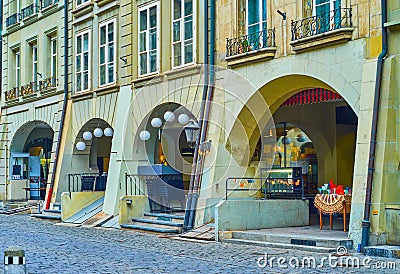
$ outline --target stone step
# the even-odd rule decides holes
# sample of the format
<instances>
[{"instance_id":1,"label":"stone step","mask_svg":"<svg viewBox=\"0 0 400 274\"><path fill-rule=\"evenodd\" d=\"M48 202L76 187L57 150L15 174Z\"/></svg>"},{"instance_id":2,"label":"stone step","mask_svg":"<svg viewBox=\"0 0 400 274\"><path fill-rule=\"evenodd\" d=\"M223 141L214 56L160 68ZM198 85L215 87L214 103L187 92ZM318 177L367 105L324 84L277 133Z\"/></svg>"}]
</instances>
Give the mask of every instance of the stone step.
<instances>
[{"instance_id":1,"label":"stone step","mask_svg":"<svg viewBox=\"0 0 400 274\"><path fill-rule=\"evenodd\" d=\"M364 254L368 256L373 256L384 257L389 258L400 259L400 246L393 246L387 245L384 245L380 246L368 246L364 248Z\"/></svg>"},{"instance_id":2,"label":"stone step","mask_svg":"<svg viewBox=\"0 0 400 274\"><path fill-rule=\"evenodd\" d=\"M251 241L264 242L285 244L289 244L299 246L309 246L329 248L336 248L340 246L344 246L350 250L353 246L353 241L349 239L345 238L331 238L314 236L302 235L285 235L273 234L259 233L249 232L244 231L242 232L232 232L232 239L247 240Z\"/></svg>"},{"instance_id":3,"label":"stone step","mask_svg":"<svg viewBox=\"0 0 400 274\"><path fill-rule=\"evenodd\" d=\"M44 219L61 220L61 215L50 215L46 214L34 213L36 214L31 214L31 217Z\"/></svg>"},{"instance_id":4,"label":"stone step","mask_svg":"<svg viewBox=\"0 0 400 274\"><path fill-rule=\"evenodd\" d=\"M172 233L176 234L180 232L180 229L178 228L167 228L148 226L139 225L131 224L121 224L121 227L124 228L133 229L138 230L155 232L162 233Z\"/></svg>"},{"instance_id":5,"label":"stone step","mask_svg":"<svg viewBox=\"0 0 400 274\"><path fill-rule=\"evenodd\" d=\"M228 243L247 245L252 245L264 247L278 248L285 249L295 249L299 250L315 252L324 253L330 253L335 252L337 251L337 247L323 247L315 246L299 245L293 244L279 243L260 241L249 240L239 239L226 239L221 242Z\"/></svg>"},{"instance_id":6,"label":"stone step","mask_svg":"<svg viewBox=\"0 0 400 274\"><path fill-rule=\"evenodd\" d=\"M46 209L48 210L43 210L44 213L50 213L61 214L61 210L59 209Z\"/></svg>"},{"instance_id":7,"label":"stone step","mask_svg":"<svg viewBox=\"0 0 400 274\"><path fill-rule=\"evenodd\" d=\"M178 215L163 213L156 213L144 212L143 215L145 217L162 220L166 220L169 219L169 221L172 221L173 219L178 221L182 221L182 223L184 219L184 215Z\"/></svg>"},{"instance_id":8,"label":"stone step","mask_svg":"<svg viewBox=\"0 0 400 274\"><path fill-rule=\"evenodd\" d=\"M153 219L141 218L132 218L132 221L138 223L143 223L159 225L167 226L178 227L183 227L183 225L182 223L178 223L170 221L166 221Z\"/></svg>"}]
</instances>

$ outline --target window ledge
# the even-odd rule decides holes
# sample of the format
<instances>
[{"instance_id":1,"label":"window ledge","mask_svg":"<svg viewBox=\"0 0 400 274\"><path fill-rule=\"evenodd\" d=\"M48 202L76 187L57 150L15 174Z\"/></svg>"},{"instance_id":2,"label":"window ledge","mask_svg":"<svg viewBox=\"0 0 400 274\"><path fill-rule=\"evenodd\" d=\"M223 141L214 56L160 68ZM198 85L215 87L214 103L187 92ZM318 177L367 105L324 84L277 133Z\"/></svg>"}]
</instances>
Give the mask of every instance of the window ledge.
<instances>
[{"instance_id":1,"label":"window ledge","mask_svg":"<svg viewBox=\"0 0 400 274\"><path fill-rule=\"evenodd\" d=\"M391 31L396 31L400 30L400 21L391 21L384 24L384 26L388 28Z\"/></svg>"},{"instance_id":2,"label":"window ledge","mask_svg":"<svg viewBox=\"0 0 400 274\"><path fill-rule=\"evenodd\" d=\"M102 86L95 90L97 96L98 95L105 95L111 93L118 92L120 87L119 84L115 83L114 84L106 85L107 86Z\"/></svg>"},{"instance_id":3,"label":"window ledge","mask_svg":"<svg viewBox=\"0 0 400 274\"><path fill-rule=\"evenodd\" d=\"M83 4L75 8L76 9L72 11L73 16L76 18L92 12L93 11L94 3L91 1L88 2Z\"/></svg>"},{"instance_id":4,"label":"window ledge","mask_svg":"<svg viewBox=\"0 0 400 274\"><path fill-rule=\"evenodd\" d=\"M141 76L134 80L132 82L135 88L142 87L148 83L153 82L157 83L162 81L162 78L159 73L153 73L153 74L142 76ZM156 78L160 78L161 79L159 79Z\"/></svg>"},{"instance_id":5,"label":"window ledge","mask_svg":"<svg viewBox=\"0 0 400 274\"><path fill-rule=\"evenodd\" d=\"M342 28L336 30L330 31L316 35L301 39L290 42L293 50L297 53L314 50L314 49L321 48L338 44L347 42L347 41L351 40L354 28Z\"/></svg>"},{"instance_id":6,"label":"window ledge","mask_svg":"<svg viewBox=\"0 0 400 274\"><path fill-rule=\"evenodd\" d=\"M79 92L72 95L71 98L73 102L83 100L89 99L93 98L93 94L94 94L93 90L88 90L90 91Z\"/></svg>"},{"instance_id":7,"label":"window ledge","mask_svg":"<svg viewBox=\"0 0 400 274\"><path fill-rule=\"evenodd\" d=\"M255 62L259 62L272 59L274 58L276 50L276 47L266 47L268 48L264 48L257 50L248 52L232 56L226 57L225 60L227 61L227 65L230 67L238 67L250 62L254 63Z\"/></svg>"},{"instance_id":8,"label":"window ledge","mask_svg":"<svg viewBox=\"0 0 400 274\"><path fill-rule=\"evenodd\" d=\"M201 66L198 66L200 65L194 63L189 65L177 68L174 68L170 70L165 72L164 74L167 75L168 79L174 79L197 74L201 73L200 72Z\"/></svg>"},{"instance_id":9,"label":"window ledge","mask_svg":"<svg viewBox=\"0 0 400 274\"><path fill-rule=\"evenodd\" d=\"M95 1L99 7L103 6L116 0L95 0Z\"/></svg>"}]
</instances>

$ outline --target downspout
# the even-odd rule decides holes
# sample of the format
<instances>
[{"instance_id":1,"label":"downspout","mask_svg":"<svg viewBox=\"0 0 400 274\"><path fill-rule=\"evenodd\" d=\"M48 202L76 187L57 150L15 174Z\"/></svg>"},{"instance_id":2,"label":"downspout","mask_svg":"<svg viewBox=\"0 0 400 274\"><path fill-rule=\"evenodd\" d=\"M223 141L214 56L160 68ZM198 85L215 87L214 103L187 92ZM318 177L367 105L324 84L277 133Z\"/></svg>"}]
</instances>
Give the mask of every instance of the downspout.
<instances>
[{"instance_id":1,"label":"downspout","mask_svg":"<svg viewBox=\"0 0 400 274\"><path fill-rule=\"evenodd\" d=\"M201 133L203 126L204 115L209 81L208 71L209 71L208 65L209 63L208 54L209 56L208 47L208 16L209 18L208 9L208 0L204 0L204 30L204 40L203 44L204 52L204 59L205 69L204 73L205 81L203 88L202 100L200 109L199 120L200 129L199 130ZM190 219L192 214L193 209L192 207L193 193L195 178L198 162L198 149L201 142L201 134L197 135L194 154L192 167L187 199L185 211L184 224L184 230L186 231L192 229L192 223L189 228Z\"/></svg>"},{"instance_id":2,"label":"downspout","mask_svg":"<svg viewBox=\"0 0 400 274\"><path fill-rule=\"evenodd\" d=\"M370 214L372 195L372 188L375 159L376 141L377 135L378 115L380 99L383 68L383 62L388 50L388 36L386 28L384 25L387 20L387 4L386 0L381 0L381 6L382 50L378 57L376 77L375 91L373 108L373 112L371 134L370 148L369 152L368 175L367 179L365 200L364 211L364 219L362 222L362 233L361 246L360 251L362 251L364 247L368 246L369 237L370 221Z\"/></svg>"},{"instance_id":3,"label":"downspout","mask_svg":"<svg viewBox=\"0 0 400 274\"><path fill-rule=\"evenodd\" d=\"M66 108L67 107L68 93L68 6L69 2L68 0L64 0L64 96L59 131L57 140L57 144L54 161L50 184L47 195L46 200L45 209L49 209L54 187L55 176L57 168L60 151L60 145L62 137L64 125Z\"/></svg>"}]
</instances>

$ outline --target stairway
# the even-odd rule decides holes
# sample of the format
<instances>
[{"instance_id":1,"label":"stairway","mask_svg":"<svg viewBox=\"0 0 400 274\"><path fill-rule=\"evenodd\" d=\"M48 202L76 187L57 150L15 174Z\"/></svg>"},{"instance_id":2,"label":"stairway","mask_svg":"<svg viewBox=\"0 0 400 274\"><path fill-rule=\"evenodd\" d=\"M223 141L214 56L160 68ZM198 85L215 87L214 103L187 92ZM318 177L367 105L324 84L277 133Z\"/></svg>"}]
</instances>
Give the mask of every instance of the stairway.
<instances>
[{"instance_id":1,"label":"stairway","mask_svg":"<svg viewBox=\"0 0 400 274\"><path fill-rule=\"evenodd\" d=\"M340 246L345 246L348 250L352 249L353 241L346 237L326 236L319 236L317 232L313 235L307 235L299 233L293 233L291 230L295 231L297 228L301 233L303 227L294 228L289 231L291 233L285 233L282 227L282 233L276 233L277 228L271 232L267 230L261 231L254 230L248 231L232 231L232 238L228 239L223 239L222 242L240 244L260 246L267 247L289 249L295 249L314 252L327 253L336 252Z\"/></svg>"},{"instance_id":2,"label":"stairway","mask_svg":"<svg viewBox=\"0 0 400 274\"><path fill-rule=\"evenodd\" d=\"M31 214L31 217L44 219L48 219L61 221L61 205L59 204L53 204L53 209L43 210L40 212Z\"/></svg>"},{"instance_id":3,"label":"stairway","mask_svg":"<svg viewBox=\"0 0 400 274\"><path fill-rule=\"evenodd\" d=\"M160 213L154 213L144 212L143 217L139 218L132 218L132 223L126 224L121 224L122 228L132 229L144 231L148 231L160 233L171 234L178 234L182 232L184 217L183 215L172 214Z\"/></svg>"}]
</instances>

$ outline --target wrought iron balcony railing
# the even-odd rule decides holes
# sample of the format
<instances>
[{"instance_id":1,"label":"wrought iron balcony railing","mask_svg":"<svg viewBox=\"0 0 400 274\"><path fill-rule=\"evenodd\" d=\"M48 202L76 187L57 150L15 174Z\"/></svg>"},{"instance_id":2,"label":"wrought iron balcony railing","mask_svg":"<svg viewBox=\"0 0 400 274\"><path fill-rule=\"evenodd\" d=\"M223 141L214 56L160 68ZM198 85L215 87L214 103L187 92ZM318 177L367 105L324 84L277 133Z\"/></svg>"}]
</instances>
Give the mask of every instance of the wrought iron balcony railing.
<instances>
[{"instance_id":1,"label":"wrought iron balcony railing","mask_svg":"<svg viewBox=\"0 0 400 274\"><path fill-rule=\"evenodd\" d=\"M6 27L12 26L13 25L19 22L20 18L21 15L18 13L16 13L6 18Z\"/></svg>"},{"instance_id":2,"label":"wrought iron balcony railing","mask_svg":"<svg viewBox=\"0 0 400 274\"><path fill-rule=\"evenodd\" d=\"M258 32L254 33L235 38L227 38L226 51L226 57L228 57L250 52L265 48L275 47L275 33L274 29L265 29Z\"/></svg>"},{"instance_id":3,"label":"wrought iron balcony railing","mask_svg":"<svg viewBox=\"0 0 400 274\"><path fill-rule=\"evenodd\" d=\"M5 97L5 101L9 101L13 99L17 98L20 96L26 97L32 94L35 94L40 91L42 92L51 90L52 89L57 87L57 79L54 75L43 80L37 81L39 82L34 82L34 81L17 88L14 88L6 92Z\"/></svg>"},{"instance_id":4,"label":"wrought iron balcony railing","mask_svg":"<svg viewBox=\"0 0 400 274\"><path fill-rule=\"evenodd\" d=\"M43 9L44 9L53 5L59 2L57 1L59 0L42 0L40 1L41 5L40 8Z\"/></svg>"},{"instance_id":5,"label":"wrought iron balcony railing","mask_svg":"<svg viewBox=\"0 0 400 274\"><path fill-rule=\"evenodd\" d=\"M352 27L352 17L351 8L338 8L333 11L296 21L292 21L291 26L292 37L292 41L298 40L304 38L311 37L323 33L343 28Z\"/></svg>"},{"instance_id":6,"label":"wrought iron balcony railing","mask_svg":"<svg viewBox=\"0 0 400 274\"><path fill-rule=\"evenodd\" d=\"M37 13L38 11L38 6L34 4L32 4L26 7L21 10L21 18L22 20L31 16Z\"/></svg>"}]
</instances>

